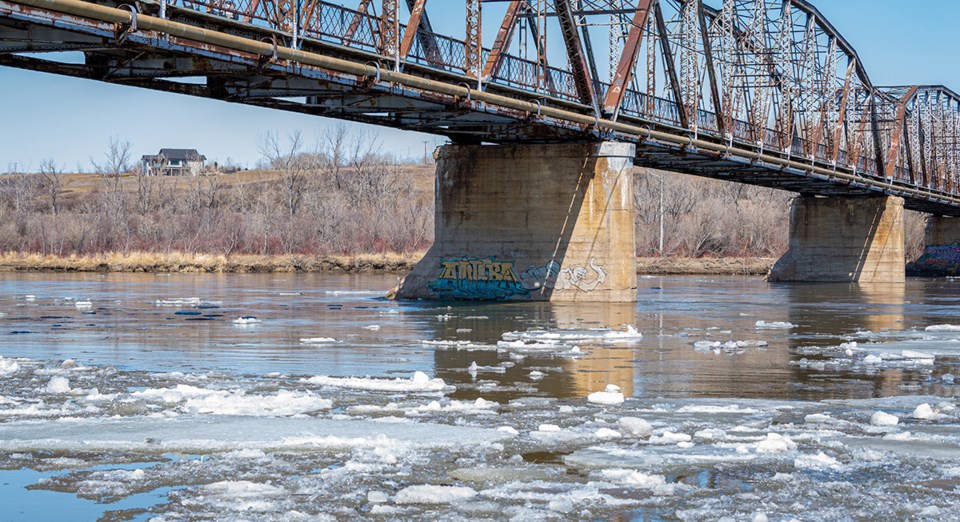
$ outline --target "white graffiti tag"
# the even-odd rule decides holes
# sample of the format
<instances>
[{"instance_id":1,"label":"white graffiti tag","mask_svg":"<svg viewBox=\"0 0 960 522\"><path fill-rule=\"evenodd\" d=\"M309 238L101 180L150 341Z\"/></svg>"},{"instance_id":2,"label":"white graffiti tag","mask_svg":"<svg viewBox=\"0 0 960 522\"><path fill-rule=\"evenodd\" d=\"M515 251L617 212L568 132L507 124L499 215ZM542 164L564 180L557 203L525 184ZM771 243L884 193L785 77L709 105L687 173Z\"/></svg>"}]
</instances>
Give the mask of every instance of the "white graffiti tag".
<instances>
[{"instance_id":1,"label":"white graffiti tag","mask_svg":"<svg viewBox=\"0 0 960 522\"><path fill-rule=\"evenodd\" d=\"M606 281L607 273L603 267L597 264L595 258L590 258L589 267L578 266L561 269L559 262L552 261L541 267L531 267L520 275L521 282L525 289L534 290L544 288L560 291L578 289L582 291L591 292ZM591 271L595 273L595 277L588 279Z\"/></svg>"}]
</instances>

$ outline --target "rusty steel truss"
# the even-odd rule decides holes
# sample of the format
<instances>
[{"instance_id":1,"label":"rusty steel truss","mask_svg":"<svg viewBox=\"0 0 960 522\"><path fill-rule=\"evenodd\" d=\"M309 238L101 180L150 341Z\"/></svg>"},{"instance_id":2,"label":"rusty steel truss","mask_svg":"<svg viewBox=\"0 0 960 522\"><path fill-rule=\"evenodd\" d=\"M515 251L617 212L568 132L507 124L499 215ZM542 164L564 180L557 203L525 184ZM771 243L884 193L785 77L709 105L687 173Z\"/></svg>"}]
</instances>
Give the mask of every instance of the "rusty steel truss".
<instances>
[{"instance_id":1,"label":"rusty steel truss","mask_svg":"<svg viewBox=\"0 0 960 522\"><path fill-rule=\"evenodd\" d=\"M855 197L881 193L905 197L908 208L941 215L960 215L960 96L943 86L874 87L856 51L808 0L355 0L350 4L319 0L0 0L0 65L9 66L444 135L457 142L560 142L609 139L637 142L638 164L811 194ZM463 31L438 32L432 25L429 12L464 14ZM496 38L484 43L483 14Z\"/></svg>"}]
</instances>

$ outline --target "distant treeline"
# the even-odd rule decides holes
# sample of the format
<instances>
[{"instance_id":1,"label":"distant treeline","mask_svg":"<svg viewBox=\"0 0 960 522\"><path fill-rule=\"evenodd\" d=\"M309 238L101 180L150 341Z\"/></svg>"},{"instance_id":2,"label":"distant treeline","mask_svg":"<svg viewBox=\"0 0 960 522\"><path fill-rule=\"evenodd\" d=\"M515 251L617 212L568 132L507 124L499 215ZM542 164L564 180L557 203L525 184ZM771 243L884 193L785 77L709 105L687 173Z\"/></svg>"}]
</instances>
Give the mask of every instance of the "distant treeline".
<instances>
[{"instance_id":1,"label":"distant treeline","mask_svg":"<svg viewBox=\"0 0 960 522\"><path fill-rule=\"evenodd\" d=\"M433 168L425 165L404 165L383 154L376 138L366 135L351 135L340 127L324 133L309 147L300 134L261 137L261 163L256 171L226 176L221 175L175 178L133 175L129 144L114 139L101 159L93 162L98 182L79 190L53 162L45 160L37 174L0 176L0 250L60 256L139 252L274 255L301 254L329 255L390 252L407 253L424 251L433 240ZM637 253L641 256L706 257L777 257L787 250L791 193L644 169L635 170ZM907 255L914 259L922 250L923 216L907 212Z\"/></svg>"},{"instance_id":2,"label":"distant treeline","mask_svg":"<svg viewBox=\"0 0 960 522\"><path fill-rule=\"evenodd\" d=\"M360 252L406 252L424 250L433 240L432 184L418 186L415 173L380 153L377 140L365 135L352 136L340 127L322 136L309 149L299 133L282 138L268 134L261 139L262 169L241 179L215 175L180 178L131 175L130 145L115 139L101 161L93 162L101 181L91 189L80 192L65 185L67 178L51 161L44 161L38 174L0 176L0 250L60 255L86 255L107 252L165 252L277 255L286 254L336 254Z\"/></svg>"}]
</instances>

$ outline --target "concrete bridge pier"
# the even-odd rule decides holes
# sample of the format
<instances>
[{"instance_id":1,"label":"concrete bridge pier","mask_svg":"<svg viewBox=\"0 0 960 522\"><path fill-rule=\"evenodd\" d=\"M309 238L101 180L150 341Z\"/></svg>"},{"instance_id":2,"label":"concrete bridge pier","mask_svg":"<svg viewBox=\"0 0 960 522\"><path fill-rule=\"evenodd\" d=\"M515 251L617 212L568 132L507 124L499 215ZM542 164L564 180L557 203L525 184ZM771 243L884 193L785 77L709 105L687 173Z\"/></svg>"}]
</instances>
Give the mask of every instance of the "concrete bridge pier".
<instances>
[{"instance_id":1,"label":"concrete bridge pier","mask_svg":"<svg viewBox=\"0 0 960 522\"><path fill-rule=\"evenodd\" d=\"M392 294L400 299L581 302L633 302L637 299L632 170L636 146L627 143L605 142L539 145L449 145L437 150L435 244Z\"/></svg>"},{"instance_id":2,"label":"concrete bridge pier","mask_svg":"<svg viewBox=\"0 0 960 522\"><path fill-rule=\"evenodd\" d=\"M775 264L767 279L773 282L843 282L866 283L901 283L905 282L904 203L903 198L883 196L855 198L800 196L794 200L791 215L789 251Z\"/></svg>"},{"instance_id":3,"label":"concrete bridge pier","mask_svg":"<svg viewBox=\"0 0 960 522\"><path fill-rule=\"evenodd\" d=\"M955 276L960 275L960 217L929 216L925 232L925 247L923 255L909 267L911 275L930 276Z\"/></svg>"}]
</instances>

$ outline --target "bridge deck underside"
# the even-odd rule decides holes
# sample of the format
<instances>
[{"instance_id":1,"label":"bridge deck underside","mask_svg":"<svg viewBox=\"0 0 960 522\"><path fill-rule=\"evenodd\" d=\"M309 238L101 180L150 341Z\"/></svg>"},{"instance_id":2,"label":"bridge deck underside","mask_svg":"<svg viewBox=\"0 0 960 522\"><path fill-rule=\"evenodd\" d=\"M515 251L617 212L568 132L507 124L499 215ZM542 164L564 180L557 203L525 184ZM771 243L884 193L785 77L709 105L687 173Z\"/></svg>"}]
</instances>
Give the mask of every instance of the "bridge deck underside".
<instances>
[{"instance_id":1,"label":"bridge deck underside","mask_svg":"<svg viewBox=\"0 0 960 522\"><path fill-rule=\"evenodd\" d=\"M309 114L442 135L458 142L539 142L548 143L610 139L637 143L637 165L814 195L856 197L885 194L904 197L907 208L938 215L960 216L960 207L950 194L846 170L844 179L800 168L783 168L760 158L776 152L760 150L756 157L708 152L698 148L609 131L600 132L586 125L471 100L327 70L154 33L134 32L119 34L115 24L62 15L0 0L0 65ZM270 38L267 30L191 12L178 15L183 22L260 41ZM302 50L363 63L377 62L380 56L322 42L303 41ZM455 85L468 80L462 76L409 63L405 72ZM622 118L634 126L686 135L686 131L654 122ZM501 85L489 84L485 91L526 100L530 95ZM561 100L550 100L552 105L581 112L585 107ZM739 143L740 151L752 145Z\"/></svg>"}]
</instances>

